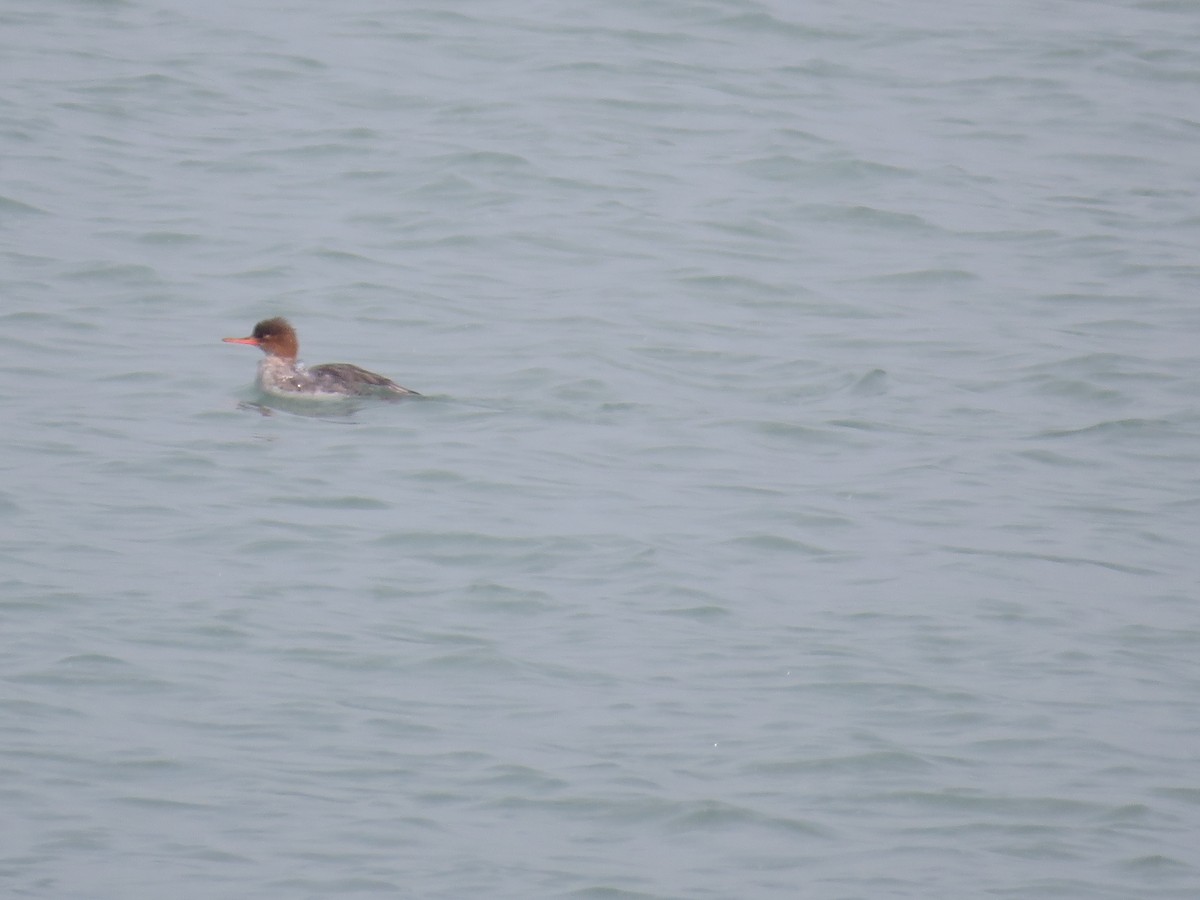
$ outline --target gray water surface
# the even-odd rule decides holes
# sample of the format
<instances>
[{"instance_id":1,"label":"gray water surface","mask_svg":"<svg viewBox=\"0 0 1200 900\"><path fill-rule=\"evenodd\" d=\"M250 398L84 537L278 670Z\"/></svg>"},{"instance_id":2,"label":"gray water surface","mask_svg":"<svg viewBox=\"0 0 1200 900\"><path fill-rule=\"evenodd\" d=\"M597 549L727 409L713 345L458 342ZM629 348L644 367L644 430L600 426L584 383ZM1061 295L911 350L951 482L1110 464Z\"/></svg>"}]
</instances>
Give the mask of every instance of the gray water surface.
<instances>
[{"instance_id":1,"label":"gray water surface","mask_svg":"<svg viewBox=\"0 0 1200 900\"><path fill-rule=\"evenodd\" d=\"M630 2L527 4L69 2L11 0L0 9L0 630L0 894L61 900L380 898L1196 898L1200 891L1200 613L1195 549L1200 543L1200 153L1200 8L1189 2L938 3ZM425 394L426 400L320 414L255 408L254 349L219 342L280 313L294 320L308 362L353 361Z\"/></svg>"}]
</instances>

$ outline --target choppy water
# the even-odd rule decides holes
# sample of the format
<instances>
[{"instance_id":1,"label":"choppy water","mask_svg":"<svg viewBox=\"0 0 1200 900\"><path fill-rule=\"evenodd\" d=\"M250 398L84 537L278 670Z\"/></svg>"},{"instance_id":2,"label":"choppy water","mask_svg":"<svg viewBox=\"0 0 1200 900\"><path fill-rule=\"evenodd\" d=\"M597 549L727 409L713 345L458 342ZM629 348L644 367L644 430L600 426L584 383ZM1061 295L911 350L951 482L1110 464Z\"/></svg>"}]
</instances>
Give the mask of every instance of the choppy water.
<instances>
[{"instance_id":1,"label":"choppy water","mask_svg":"<svg viewBox=\"0 0 1200 900\"><path fill-rule=\"evenodd\" d=\"M0 8L0 449L0 886L5 896L51 898L880 898L1194 898L1200 894L1200 628L1195 547L1200 543L1200 211L1200 8L1191 2L931 3L640 2L495 4L68 2L10 0ZM431 397L327 418L248 410L256 352L219 343L276 313L296 321L308 361L356 361Z\"/></svg>"}]
</instances>

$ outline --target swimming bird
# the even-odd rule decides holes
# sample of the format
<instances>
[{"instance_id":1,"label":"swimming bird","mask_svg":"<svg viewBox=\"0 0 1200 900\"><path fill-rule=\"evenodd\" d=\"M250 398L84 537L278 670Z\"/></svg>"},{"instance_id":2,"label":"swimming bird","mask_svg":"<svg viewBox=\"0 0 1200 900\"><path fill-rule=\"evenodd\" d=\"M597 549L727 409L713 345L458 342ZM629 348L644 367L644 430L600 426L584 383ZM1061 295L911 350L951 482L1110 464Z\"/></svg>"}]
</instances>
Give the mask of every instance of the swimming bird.
<instances>
[{"instance_id":1,"label":"swimming bird","mask_svg":"<svg viewBox=\"0 0 1200 900\"><path fill-rule=\"evenodd\" d=\"M372 396L390 399L421 396L416 392L401 386L386 377L348 363L333 363L307 367L298 361L298 341L295 330L285 318L277 317L258 321L250 336L242 338L223 338L224 342L258 346L266 355L258 364L257 385L266 393L284 397L308 396L313 397L355 397Z\"/></svg>"}]
</instances>

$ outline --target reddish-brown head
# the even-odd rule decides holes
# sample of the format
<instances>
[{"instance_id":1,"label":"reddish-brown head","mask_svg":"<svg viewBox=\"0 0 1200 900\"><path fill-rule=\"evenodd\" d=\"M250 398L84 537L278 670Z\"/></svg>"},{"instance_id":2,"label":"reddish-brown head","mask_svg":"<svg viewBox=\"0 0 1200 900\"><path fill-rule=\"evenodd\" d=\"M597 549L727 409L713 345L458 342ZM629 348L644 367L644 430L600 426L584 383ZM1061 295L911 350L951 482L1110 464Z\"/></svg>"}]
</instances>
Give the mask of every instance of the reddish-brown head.
<instances>
[{"instance_id":1,"label":"reddish-brown head","mask_svg":"<svg viewBox=\"0 0 1200 900\"><path fill-rule=\"evenodd\" d=\"M294 330L288 321L281 317L258 321L251 336L243 338L224 338L224 342L258 346L266 354L294 360L298 354L298 341Z\"/></svg>"}]
</instances>

